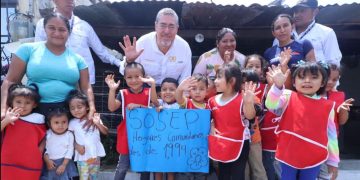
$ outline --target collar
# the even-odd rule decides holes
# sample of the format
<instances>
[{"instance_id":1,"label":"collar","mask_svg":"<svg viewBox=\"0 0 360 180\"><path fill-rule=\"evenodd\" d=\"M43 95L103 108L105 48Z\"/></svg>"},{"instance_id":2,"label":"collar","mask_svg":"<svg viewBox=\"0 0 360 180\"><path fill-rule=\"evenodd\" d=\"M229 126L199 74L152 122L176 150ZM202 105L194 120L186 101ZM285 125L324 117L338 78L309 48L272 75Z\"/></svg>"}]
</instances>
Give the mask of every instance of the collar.
<instances>
[{"instance_id":1,"label":"collar","mask_svg":"<svg viewBox=\"0 0 360 180\"><path fill-rule=\"evenodd\" d=\"M309 32L315 25L315 20L313 20L306 29L306 30L299 34L298 34L294 28L293 33L293 34L295 38L296 39L297 39L301 40L305 35L309 33Z\"/></svg>"},{"instance_id":2,"label":"collar","mask_svg":"<svg viewBox=\"0 0 360 180\"><path fill-rule=\"evenodd\" d=\"M20 119L25 121L28 122L38 124L44 124L45 122L45 116L41 114L37 113L31 113L33 114L28 114L30 115L20 117Z\"/></svg>"}]
</instances>

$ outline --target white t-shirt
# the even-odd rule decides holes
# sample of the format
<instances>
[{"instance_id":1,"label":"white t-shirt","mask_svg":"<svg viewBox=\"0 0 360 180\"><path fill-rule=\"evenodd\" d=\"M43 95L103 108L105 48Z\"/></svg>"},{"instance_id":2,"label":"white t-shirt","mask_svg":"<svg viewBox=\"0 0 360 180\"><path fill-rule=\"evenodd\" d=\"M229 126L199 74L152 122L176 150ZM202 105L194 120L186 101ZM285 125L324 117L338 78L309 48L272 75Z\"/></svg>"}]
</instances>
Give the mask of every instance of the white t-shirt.
<instances>
[{"instance_id":1,"label":"white t-shirt","mask_svg":"<svg viewBox=\"0 0 360 180\"><path fill-rule=\"evenodd\" d=\"M74 136L70 131L66 131L66 132L60 135L56 134L50 129L47 131L46 138L46 149L45 154L48 154L49 158L49 159L54 160L63 158L70 159L72 158L74 150Z\"/></svg>"},{"instance_id":2,"label":"white t-shirt","mask_svg":"<svg viewBox=\"0 0 360 180\"><path fill-rule=\"evenodd\" d=\"M75 118L71 120L70 119L69 127L69 131L73 131L75 136L75 140L77 144L84 146L85 146L85 152L83 155L79 154L75 149L75 154L74 161L85 161L92 158L102 157L106 156L104 148L101 142L99 129L95 128L91 128L88 130L85 128L83 128L84 123L85 125L86 120L79 121L81 120L76 118Z\"/></svg>"},{"instance_id":3,"label":"white t-shirt","mask_svg":"<svg viewBox=\"0 0 360 180\"><path fill-rule=\"evenodd\" d=\"M176 79L179 83L187 77L191 76L192 64L192 55L191 50L187 42L179 36L177 34L173 43L167 53L163 54L159 49L156 43L156 32L152 32L142 36L137 42L136 47L137 50L145 49L142 53L135 61L142 64L144 67L146 75L148 75L155 79L156 85L160 85L163 79L168 77ZM122 75L124 72L124 65L121 65L120 72ZM122 63L126 63L123 60Z\"/></svg>"},{"instance_id":4,"label":"white t-shirt","mask_svg":"<svg viewBox=\"0 0 360 180\"><path fill-rule=\"evenodd\" d=\"M161 99L158 99L160 107L161 106L163 106L164 109L180 109L181 108L179 104L176 102L175 102L171 104L169 104L165 102Z\"/></svg>"},{"instance_id":5,"label":"white t-shirt","mask_svg":"<svg viewBox=\"0 0 360 180\"><path fill-rule=\"evenodd\" d=\"M80 55L84 58L86 63L88 66L90 83L95 85L95 68L94 61L89 48L91 48L104 63L109 63L120 67L120 60L111 55L104 46L101 42L94 30L87 22L74 15L73 14L69 21L71 30L69 39L65 45L74 52ZM35 37L35 41L46 41L47 39L43 23L44 19L43 18L38 21L36 26Z\"/></svg>"}]
</instances>

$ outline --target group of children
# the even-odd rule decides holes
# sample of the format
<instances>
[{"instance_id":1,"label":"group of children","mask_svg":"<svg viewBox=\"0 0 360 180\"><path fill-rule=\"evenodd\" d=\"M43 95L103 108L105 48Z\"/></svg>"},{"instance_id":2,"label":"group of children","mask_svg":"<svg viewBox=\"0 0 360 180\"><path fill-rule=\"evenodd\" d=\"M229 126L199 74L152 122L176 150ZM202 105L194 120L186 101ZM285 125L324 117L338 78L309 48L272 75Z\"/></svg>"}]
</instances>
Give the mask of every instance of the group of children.
<instances>
[{"instance_id":1,"label":"group of children","mask_svg":"<svg viewBox=\"0 0 360 180\"><path fill-rule=\"evenodd\" d=\"M218 69L214 82L202 75L196 73L179 84L175 79L165 78L161 84L161 91L157 95L154 79L145 76L145 71L141 64L134 62L126 65L124 76L128 88L122 89L116 94L120 84L114 80L114 75L108 75L105 80L109 88L108 109L113 112L122 107L123 119L117 129L117 150L120 155L116 169L115 180L123 180L130 165L126 126L126 110L153 107L160 111L164 109L209 109L211 113L211 130L208 137L209 147L209 156L215 163L219 179L245 179L245 169L249 169L250 178L276 179L276 177L284 179L315 179L319 174L321 165L326 162L329 173L336 177L339 158L337 139L339 125L346 123L353 99L345 100L345 95L335 90L336 83L341 75L338 67L317 62L300 62L293 68L277 66L268 67L265 74L265 60L260 55L251 55L246 58L244 70L234 63L226 63ZM5 118L1 123L1 130L6 129L2 142L1 165L1 179L35 179L40 176L43 159L46 165L46 176L50 179L61 176L64 180L79 175L81 179L96 179L100 164L100 158L106 155L100 140L100 133L107 134L108 130L103 124L98 114L88 118L88 105L86 96L77 90L70 92L67 103L68 107L51 110L47 118L48 131L46 131L45 116L33 112L39 102L39 96L34 88L21 85L16 85L9 89L8 108ZM194 173L167 173L167 179L195 177L204 180L206 175ZM95 127L84 128L84 123L91 117ZM290 76L293 90L285 89L284 85ZM141 179L149 179L149 171L141 174ZM155 180L162 179L164 173L155 173ZM284 61L288 61L289 56L284 53L281 57ZM14 147L18 146L21 141L24 151ZM216 89L217 95L209 95ZM77 170L74 164L72 159L77 162ZM69 115L68 108L71 114L71 121Z\"/></svg>"},{"instance_id":2,"label":"group of children","mask_svg":"<svg viewBox=\"0 0 360 180\"><path fill-rule=\"evenodd\" d=\"M88 112L89 108L87 98L83 93L76 90L70 91L67 101L68 107L61 107L49 110L47 117L39 113L33 112L39 103L40 98L37 91L36 87L20 85L13 85L9 90L9 94L7 102L9 107L5 117L1 122L2 139L1 154L1 179L7 180L18 179L52 179L67 180L77 176L84 180L91 179L96 179L100 168L100 157L105 157L105 151L100 139L100 132L106 135L108 131L107 127L103 125L99 114L95 114L93 118L94 126L88 129L83 127L88 118ZM77 167L75 166L74 161L76 161Z\"/></svg>"}]
</instances>

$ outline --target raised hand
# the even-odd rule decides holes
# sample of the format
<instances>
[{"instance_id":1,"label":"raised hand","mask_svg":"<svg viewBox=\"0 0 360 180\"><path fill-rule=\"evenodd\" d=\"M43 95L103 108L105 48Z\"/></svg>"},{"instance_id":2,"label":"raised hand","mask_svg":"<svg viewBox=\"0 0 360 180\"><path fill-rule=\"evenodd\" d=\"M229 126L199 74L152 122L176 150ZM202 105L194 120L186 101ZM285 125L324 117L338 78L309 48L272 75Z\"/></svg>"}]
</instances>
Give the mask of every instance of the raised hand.
<instances>
[{"instance_id":1,"label":"raised hand","mask_svg":"<svg viewBox=\"0 0 360 180\"><path fill-rule=\"evenodd\" d=\"M14 125L14 122L20 117L20 113L22 110L22 108L16 107L15 108L11 109L13 108L8 108L6 112L4 120L13 125Z\"/></svg>"},{"instance_id":2,"label":"raised hand","mask_svg":"<svg viewBox=\"0 0 360 180\"><path fill-rule=\"evenodd\" d=\"M147 83L150 87L151 86L155 85L155 81L152 77L148 76L147 77L143 78L145 77L140 77L140 79L143 83Z\"/></svg>"},{"instance_id":3,"label":"raised hand","mask_svg":"<svg viewBox=\"0 0 360 180\"><path fill-rule=\"evenodd\" d=\"M233 53L233 52L226 50L224 54L224 61L225 63L229 63L231 61L231 57Z\"/></svg>"},{"instance_id":4,"label":"raised hand","mask_svg":"<svg viewBox=\"0 0 360 180\"><path fill-rule=\"evenodd\" d=\"M105 81L108 86L110 90L115 91L116 91L116 90L119 86L120 84L120 80L115 83L114 79L114 75L112 74L110 74L106 76Z\"/></svg>"},{"instance_id":5,"label":"raised hand","mask_svg":"<svg viewBox=\"0 0 360 180\"><path fill-rule=\"evenodd\" d=\"M196 85L197 81L195 78L191 77L188 77L182 81L178 87L180 90L185 91L189 91Z\"/></svg>"},{"instance_id":6,"label":"raised hand","mask_svg":"<svg viewBox=\"0 0 360 180\"><path fill-rule=\"evenodd\" d=\"M142 49L139 51L136 50L136 37L133 37L133 44L131 44L130 37L127 35L123 37L124 44L123 45L120 41L119 44L120 46L124 52L124 53L126 57L126 61L129 62L133 62L136 58L140 56L140 55L143 51L143 49Z\"/></svg>"},{"instance_id":7,"label":"raised hand","mask_svg":"<svg viewBox=\"0 0 360 180\"><path fill-rule=\"evenodd\" d=\"M277 66L272 65L274 66L268 68L267 76L272 79L273 83L275 84L277 88L282 89L283 86L286 81L286 80L290 73L290 71L288 68L284 74L281 69L280 64Z\"/></svg>"},{"instance_id":8,"label":"raised hand","mask_svg":"<svg viewBox=\"0 0 360 180\"><path fill-rule=\"evenodd\" d=\"M101 124L100 114L99 113L95 113L93 117L93 123L97 125L97 124Z\"/></svg>"},{"instance_id":9,"label":"raised hand","mask_svg":"<svg viewBox=\"0 0 360 180\"><path fill-rule=\"evenodd\" d=\"M344 111L350 111L350 107L351 107L354 100L355 99L351 98L346 100L338 107L337 112Z\"/></svg>"},{"instance_id":10,"label":"raised hand","mask_svg":"<svg viewBox=\"0 0 360 180\"><path fill-rule=\"evenodd\" d=\"M256 92L255 92L257 85L257 84L252 82L252 81L248 82L245 82L244 90L242 90L242 94L244 103L252 103L253 105L255 97L255 96L260 93L260 91Z\"/></svg>"},{"instance_id":11,"label":"raised hand","mask_svg":"<svg viewBox=\"0 0 360 180\"><path fill-rule=\"evenodd\" d=\"M285 73L288 68L288 63L290 60L292 56L291 53L292 55L292 51L290 47L286 48L285 47L284 52L283 50L280 54L280 59L279 59L281 67L284 73Z\"/></svg>"}]
</instances>

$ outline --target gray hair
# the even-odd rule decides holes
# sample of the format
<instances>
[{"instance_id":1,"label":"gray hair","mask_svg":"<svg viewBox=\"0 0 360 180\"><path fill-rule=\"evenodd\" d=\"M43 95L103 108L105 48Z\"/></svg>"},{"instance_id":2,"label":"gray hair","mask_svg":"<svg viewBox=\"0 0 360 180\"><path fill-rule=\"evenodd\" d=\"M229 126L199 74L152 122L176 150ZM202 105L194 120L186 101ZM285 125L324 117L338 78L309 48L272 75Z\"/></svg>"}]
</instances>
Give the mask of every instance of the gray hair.
<instances>
[{"instance_id":1,"label":"gray hair","mask_svg":"<svg viewBox=\"0 0 360 180\"><path fill-rule=\"evenodd\" d=\"M161 16L173 16L175 19L176 20L176 24L179 25L179 20L178 16L174 10L170 8L164 8L160 10L157 14L155 22L156 23L158 22Z\"/></svg>"}]
</instances>

